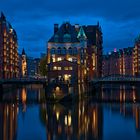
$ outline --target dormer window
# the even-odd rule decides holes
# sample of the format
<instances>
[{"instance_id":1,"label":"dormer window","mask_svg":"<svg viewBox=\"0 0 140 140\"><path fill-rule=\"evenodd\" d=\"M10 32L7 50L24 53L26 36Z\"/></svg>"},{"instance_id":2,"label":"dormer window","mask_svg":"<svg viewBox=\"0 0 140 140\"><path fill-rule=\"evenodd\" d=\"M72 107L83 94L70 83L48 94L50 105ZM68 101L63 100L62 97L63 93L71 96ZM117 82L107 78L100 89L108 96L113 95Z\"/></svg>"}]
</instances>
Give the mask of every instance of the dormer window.
<instances>
[{"instance_id":1,"label":"dormer window","mask_svg":"<svg viewBox=\"0 0 140 140\"><path fill-rule=\"evenodd\" d=\"M71 35L67 33L65 34L64 34L63 38L63 42L71 42Z\"/></svg>"},{"instance_id":2,"label":"dormer window","mask_svg":"<svg viewBox=\"0 0 140 140\"><path fill-rule=\"evenodd\" d=\"M59 42L59 36L56 34L54 37L54 42Z\"/></svg>"}]
</instances>

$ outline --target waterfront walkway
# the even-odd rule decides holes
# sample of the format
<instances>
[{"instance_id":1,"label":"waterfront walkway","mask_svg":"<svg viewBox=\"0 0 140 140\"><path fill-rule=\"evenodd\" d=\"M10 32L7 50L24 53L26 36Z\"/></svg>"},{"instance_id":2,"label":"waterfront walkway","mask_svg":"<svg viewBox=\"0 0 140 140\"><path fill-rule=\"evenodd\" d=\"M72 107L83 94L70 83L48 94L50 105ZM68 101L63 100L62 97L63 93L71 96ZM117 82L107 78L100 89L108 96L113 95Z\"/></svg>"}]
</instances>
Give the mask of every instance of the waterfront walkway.
<instances>
[{"instance_id":1,"label":"waterfront walkway","mask_svg":"<svg viewBox=\"0 0 140 140\"><path fill-rule=\"evenodd\" d=\"M105 83L140 83L140 77L129 76L119 75L113 75L104 77L98 78L96 78L92 80L91 81L92 84Z\"/></svg>"}]
</instances>

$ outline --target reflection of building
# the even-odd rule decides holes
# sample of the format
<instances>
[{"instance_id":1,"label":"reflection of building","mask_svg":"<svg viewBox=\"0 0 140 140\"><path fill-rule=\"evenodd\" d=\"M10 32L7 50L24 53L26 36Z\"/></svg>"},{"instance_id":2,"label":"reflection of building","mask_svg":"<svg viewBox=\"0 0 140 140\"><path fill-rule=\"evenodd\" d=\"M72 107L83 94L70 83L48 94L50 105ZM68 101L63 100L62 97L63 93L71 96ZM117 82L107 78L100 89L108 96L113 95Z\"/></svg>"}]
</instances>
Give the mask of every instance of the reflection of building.
<instances>
[{"instance_id":1,"label":"reflection of building","mask_svg":"<svg viewBox=\"0 0 140 140\"><path fill-rule=\"evenodd\" d=\"M103 68L103 76L114 75L127 75L132 76L133 74L133 47L129 47L127 48L121 49L118 51L115 50L115 51L107 55L104 55L103 60L103 64L102 62Z\"/></svg>"},{"instance_id":2,"label":"reflection of building","mask_svg":"<svg viewBox=\"0 0 140 140\"><path fill-rule=\"evenodd\" d=\"M134 73L136 76L140 75L140 35L135 41L134 54Z\"/></svg>"},{"instance_id":3,"label":"reflection of building","mask_svg":"<svg viewBox=\"0 0 140 140\"><path fill-rule=\"evenodd\" d=\"M47 106L47 110L46 115L45 114L41 116L46 116L47 117L43 118L47 120L43 122L48 125L46 125L47 129L47 136L49 140L53 139L55 137L58 139L56 140L67 139L95 139L95 140L99 139L101 140L102 139L103 129L103 116L102 107L94 104L95 105L88 104L88 106L85 102L81 102L77 105L66 108L65 107L61 105ZM43 113L45 111L41 112ZM42 108L43 109L44 111L44 108Z\"/></svg>"},{"instance_id":4,"label":"reflection of building","mask_svg":"<svg viewBox=\"0 0 140 140\"><path fill-rule=\"evenodd\" d=\"M96 76L97 77L101 76L101 73L102 69L100 63L101 65L102 57L102 34L99 25L91 26L80 26L76 24L75 26L71 25L71 24L67 22L58 27L58 23L54 25L54 34L48 42L47 54L48 74L48 80L51 81L58 79L65 81L70 81L83 82L88 79L92 78Z\"/></svg>"},{"instance_id":5,"label":"reflection of building","mask_svg":"<svg viewBox=\"0 0 140 140\"><path fill-rule=\"evenodd\" d=\"M39 67L40 63L40 59L39 58L27 57L27 76L29 77L33 76L37 76L40 74L39 70L40 72Z\"/></svg>"},{"instance_id":6,"label":"reflection of building","mask_svg":"<svg viewBox=\"0 0 140 140\"><path fill-rule=\"evenodd\" d=\"M18 113L17 111L18 109L16 104L2 104L4 105L0 105L0 139L3 140L11 140L16 139L17 119L17 113Z\"/></svg>"},{"instance_id":7,"label":"reflection of building","mask_svg":"<svg viewBox=\"0 0 140 140\"><path fill-rule=\"evenodd\" d=\"M13 78L17 78L19 73L18 64L18 54L17 50L18 46L17 41L17 36L16 32L12 27L7 21L3 13L1 13L0 22L0 78L7 79Z\"/></svg>"}]
</instances>

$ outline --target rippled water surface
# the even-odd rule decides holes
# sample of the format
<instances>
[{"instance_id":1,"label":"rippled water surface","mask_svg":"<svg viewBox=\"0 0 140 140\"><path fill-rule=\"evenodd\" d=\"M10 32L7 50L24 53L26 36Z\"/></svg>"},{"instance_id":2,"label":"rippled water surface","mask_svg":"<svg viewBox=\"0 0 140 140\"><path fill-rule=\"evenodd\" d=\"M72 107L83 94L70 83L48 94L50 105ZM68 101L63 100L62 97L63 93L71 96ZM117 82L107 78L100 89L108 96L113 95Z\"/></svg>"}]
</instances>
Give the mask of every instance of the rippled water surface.
<instances>
[{"instance_id":1,"label":"rippled water surface","mask_svg":"<svg viewBox=\"0 0 140 140\"><path fill-rule=\"evenodd\" d=\"M92 99L96 97L91 98L87 98L83 100L76 103L64 103L58 104L46 103L45 98L45 91L42 86L36 85L30 85L28 86L24 86L17 89L13 89L4 93L0 105L0 140L140 140L140 105L137 100L139 97L139 91L138 87L120 85L122 86L113 86L112 89L104 86L99 90L97 91L96 95L102 99L108 100L119 100L119 102L102 102L96 102ZM133 101L131 102L124 102L128 99ZM94 92L89 94L95 94Z\"/></svg>"}]
</instances>

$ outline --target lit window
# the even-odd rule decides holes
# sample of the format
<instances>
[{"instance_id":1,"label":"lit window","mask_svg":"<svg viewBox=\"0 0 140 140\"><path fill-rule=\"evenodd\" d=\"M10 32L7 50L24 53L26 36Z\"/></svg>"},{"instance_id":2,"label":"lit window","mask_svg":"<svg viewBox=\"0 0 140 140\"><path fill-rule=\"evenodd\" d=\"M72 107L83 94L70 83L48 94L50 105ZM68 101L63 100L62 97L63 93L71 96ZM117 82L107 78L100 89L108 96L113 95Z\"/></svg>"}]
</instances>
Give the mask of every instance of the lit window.
<instances>
[{"instance_id":1,"label":"lit window","mask_svg":"<svg viewBox=\"0 0 140 140\"><path fill-rule=\"evenodd\" d=\"M69 70L73 70L73 68L71 67L69 67Z\"/></svg>"},{"instance_id":2,"label":"lit window","mask_svg":"<svg viewBox=\"0 0 140 140\"><path fill-rule=\"evenodd\" d=\"M55 62L55 58L52 58L52 61Z\"/></svg>"},{"instance_id":3,"label":"lit window","mask_svg":"<svg viewBox=\"0 0 140 140\"><path fill-rule=\"evenodd\" d=\"M55 66L54 65L53 70L57 70L57 67Z\"/></svg>"},{"instance_id":4,"label":"lit window","mask_svg":"<svg viewBox=\"0 0 140 140\"><path fill-rule=\"evenodd\" d=\"M61 67L58 67L58 70L61 70Z\"/></svg>"},{"instance_id":5,"label":"lit window","mask_svg":"<svg viewBox=\"0 0 140 140\"><path fill-rule=\"evenodd\" d=\"M69 59L67 60L72 62L72 58L67 58Z\"/></svg>"},{"instance_id":6,"label":"lit window","mask_svg":"<svg viewBox=\"0 0 140 140\"><path fill-rule=\"evenodd\" d=\"M58 56L57 61L61 61L62 59L63 58L59 57Z\"/></svg>"},{"instance_id":7,"label":"lit window","mask_svg":"<svg viewBox=\"0 0 140 140\"><path fill-rule=\"evenodd\" d=\"M64 67L64 70L68 70L68 67Z\"/></svg>"}]
</instances>

